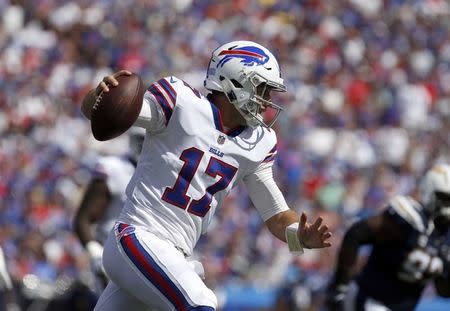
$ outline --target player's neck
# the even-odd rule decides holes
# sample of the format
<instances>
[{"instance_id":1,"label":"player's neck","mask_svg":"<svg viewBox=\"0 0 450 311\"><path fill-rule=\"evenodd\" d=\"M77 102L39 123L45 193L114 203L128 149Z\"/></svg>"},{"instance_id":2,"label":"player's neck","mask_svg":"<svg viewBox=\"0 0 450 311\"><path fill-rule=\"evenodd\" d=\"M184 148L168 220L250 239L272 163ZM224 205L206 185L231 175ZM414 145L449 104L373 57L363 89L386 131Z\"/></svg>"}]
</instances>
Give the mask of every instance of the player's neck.
<instances>
[{"instance_id":1,"label":"player's neck","mask_svg":"<svg viewBox=\"0 0 450 311\"><path fill-rule=\"evenodd\" d=\"M234 129L243 125L242 118L239 112L234 107L234 106L229 103L225 103L220 105L219 109L221 112L222 119L223 125L226 129Z\"/></svg>"},{"instance_id":2,"label":"player's neck","mask_svg":"<svg viewBox=\"0 0 450 311\"><path fill-rule=\"evenodd\" d=\"M228 100L225 95L218 95L214 94L216 95L211 96L211 100L213 103L219 110L221 114L222 122L223 126L227 129L233 129L245 125L245 121L238 111L236 109Z\"/></svg>"}]
</instances>

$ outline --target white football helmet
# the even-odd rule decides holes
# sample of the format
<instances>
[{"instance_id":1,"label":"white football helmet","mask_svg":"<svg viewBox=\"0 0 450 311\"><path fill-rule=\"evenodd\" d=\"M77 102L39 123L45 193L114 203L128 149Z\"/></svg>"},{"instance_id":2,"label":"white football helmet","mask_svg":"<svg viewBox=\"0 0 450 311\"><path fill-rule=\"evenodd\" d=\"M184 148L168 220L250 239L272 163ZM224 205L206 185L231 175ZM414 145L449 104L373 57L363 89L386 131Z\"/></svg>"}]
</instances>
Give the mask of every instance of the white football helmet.
<instances>
[{"instance_id":1,"label":"white football helmet","mask_svg":"<svg viewBox=\"0 0 450 311\"><path fill-rule=\"evenodd\" d=\"M282 108L269 100L265 99L265 92L270 91L285 92L286 88L280 73L280 69L277 61L272 53L264 47L254 42L248 41L235 41L224 44L213 51L208 67L207 74L204 84L206 89L222 92L226 95L229 101L234 105L244 118L249 126L254 127L260 125L271 127L276 120ZM276 110L275 115L271 121L266 124L263 119L262 112L265 108L271 108Z\"/></svg>"},{"instance_id":2,"label":"white football helmet","mask_svg":"<svg viewBox=\"0 0 450 311\"><path fill-rule=\"evenodd\" d=\"M433 218L440 216L450 220L450 165L444 164L439 164L434 166L427 172L422 181L420 186L421 196L421 200L427 210L429 211Z\"/></svg>"}]
</instances>

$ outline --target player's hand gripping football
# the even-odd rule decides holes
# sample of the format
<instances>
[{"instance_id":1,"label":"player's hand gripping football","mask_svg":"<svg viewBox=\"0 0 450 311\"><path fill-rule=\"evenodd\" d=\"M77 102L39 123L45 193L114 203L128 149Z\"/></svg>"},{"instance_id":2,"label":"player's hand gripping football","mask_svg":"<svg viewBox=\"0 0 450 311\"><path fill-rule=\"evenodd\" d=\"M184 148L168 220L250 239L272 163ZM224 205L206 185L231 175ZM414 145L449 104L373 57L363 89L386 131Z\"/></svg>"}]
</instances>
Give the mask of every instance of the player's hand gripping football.
<instances>
[{"instance_id":1,"label":"player's hand gripping football","mask_svg":"<svg viewBox=\"0 0 450 311\"><path fill-rule=\"evenodd\" d=\"M82 103L81 110L84 115L87 119L91 120L93 108L97 101L101 99L101 95L104 92L109 92L111 86L113 87L118 85L117 77L124 75L129 76L133 74L129 71L125 70L121 70L111 75L105 76L95 89L91 90L84 98Z\"/></svg>"},{"instance_id":2,"label":"player's hand gripping football","mask_svg":"<svg viewBox=\"0 0 450 311\"><path fill-rule=\"evenodd\" d=\"M323 219L319 216L313 224L307 223L307 217L305 213L302 213L300 220L300 224L298 229L298 233L299 239L302 244L305 248L323 248L331 246L329 239L332 234L328 229L328 225L322 225Z\"/></svg>"},{"instance_id":3,"label":"player's hand gripping football","mask_svg":"<svg viewBox=\"0 0 450 311\"><path fill-rule=\"evenodd\" d=\"M95 96L99 96L102 92L107 92L109 91L109 87L113 86L113 87L118 85L119 84L116 78L122 75L126 75L129 76L133 73L127 70L121 70L111 75L105 76L101 82L100 82L95 91Z\"/></svg>"}]
</instances>

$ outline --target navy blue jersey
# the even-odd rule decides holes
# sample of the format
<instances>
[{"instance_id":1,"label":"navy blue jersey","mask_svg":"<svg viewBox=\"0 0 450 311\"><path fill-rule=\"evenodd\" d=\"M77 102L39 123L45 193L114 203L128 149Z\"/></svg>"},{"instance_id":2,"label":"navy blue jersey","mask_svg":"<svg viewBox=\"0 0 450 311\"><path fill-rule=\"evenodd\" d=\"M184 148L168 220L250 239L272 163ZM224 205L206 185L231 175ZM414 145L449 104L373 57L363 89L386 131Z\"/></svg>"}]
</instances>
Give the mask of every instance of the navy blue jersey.
<instances>
[{"instance_id":1,"label":"navy blue jersey","mask_svg":"<svg viewBox=\"0 0 450 311\"><path fill-rule=\"evenodd\" d=\"M448 259L449 242L445 236L436 233L433 222L429 220L421 205L410 197L398 196L392 200L384 213L384 217L390 217L403 233L404 239L400 241L393 241L381 244L375 244L367 263L358 277L357 282L362 293L384 304L392 310L413 310L418 301L427 282L442 274L449 266Z\"/></svg>"}]
</instances>

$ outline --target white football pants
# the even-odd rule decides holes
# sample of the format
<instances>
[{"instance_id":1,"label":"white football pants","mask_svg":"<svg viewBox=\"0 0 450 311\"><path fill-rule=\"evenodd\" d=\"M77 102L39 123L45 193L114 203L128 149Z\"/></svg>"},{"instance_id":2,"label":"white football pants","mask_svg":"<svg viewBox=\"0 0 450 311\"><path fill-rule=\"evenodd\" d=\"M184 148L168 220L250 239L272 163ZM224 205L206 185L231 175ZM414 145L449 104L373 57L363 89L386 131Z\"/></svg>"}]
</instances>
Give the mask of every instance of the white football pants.
<instances>
[{"instance_id":1,"label":"white football pants","mask_svg":"<svg viewBox=\"0 0 450 311\"><path fill-rule=\"evenodd\" d=\"M188 310L213 311L217 309L217 299L215 295L204 283L196 271L194 265L185 258L183 254L170 243L159 238L153 234L140 228L121 223L117 223L114 230L110 235L105 243L103 257L103 264L110 281L108 285L101 295L98 301L94 311L119 311Z\"/></svg>"}]
</instances>

